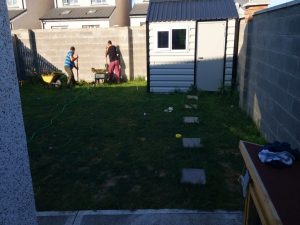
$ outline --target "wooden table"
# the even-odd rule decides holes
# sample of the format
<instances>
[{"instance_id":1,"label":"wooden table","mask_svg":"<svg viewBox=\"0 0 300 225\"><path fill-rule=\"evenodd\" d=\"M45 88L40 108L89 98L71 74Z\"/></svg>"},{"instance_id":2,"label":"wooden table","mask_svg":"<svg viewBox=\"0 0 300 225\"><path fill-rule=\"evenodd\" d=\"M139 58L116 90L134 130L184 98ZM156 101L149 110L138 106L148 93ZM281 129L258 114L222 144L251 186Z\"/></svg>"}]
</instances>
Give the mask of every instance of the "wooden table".
<instances>
[{"instance_id":1,"label":"wooden table","mask_svg":"<svg viewBox=\"0 0 300 225\"><path fill-rule=\"evenodd\" d=\"M300 161L295 162L293 167L277 169L263 163L261 163L258 157L258 153L262 148L262 146L246 142L240 141L239 147L244 160L245 164L250 176L250 181L248 195L245 202L244 221L244 225L252 225L256 224L269 225L300 225Z\"/></svg>"}]
</instances>

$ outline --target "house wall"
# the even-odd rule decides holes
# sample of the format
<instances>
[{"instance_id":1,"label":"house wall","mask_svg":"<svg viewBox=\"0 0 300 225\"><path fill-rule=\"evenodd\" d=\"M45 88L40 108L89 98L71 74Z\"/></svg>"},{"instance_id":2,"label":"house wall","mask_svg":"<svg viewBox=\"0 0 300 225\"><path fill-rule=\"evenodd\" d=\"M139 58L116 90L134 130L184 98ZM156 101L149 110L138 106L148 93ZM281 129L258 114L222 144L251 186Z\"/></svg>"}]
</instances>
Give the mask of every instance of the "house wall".
<instances>
[{"instance_id":1,"label":"house wall","mask_svg":"<svg viewBox=\"0 0 300 225\"><path fill-rule=\"evenodd\" d=\"M91 4L91 0L78 0L78 6L83 6L85 7L93 5ZM63 0L53 0L56 1L57 6L56 4L56 6L57 8L64 7L71 7L66 5L64 6L63 4ZM115 1L117 0L106 0L106 4L98 4L94 6L101 5L115 5Z\"/></svg>"},{"instance_id":2,"label":"house wall","mask_svg":"<svg viewBox=\"0 0 300 225\"><path fill-rule=\"evenodd\" d=\"M44 29L55 29L55 27L59 27L63 26L69 29L72 29L81 28L85 25L97 25L102 28L109 27L109 21L108 19L106 20L72 20L66 21L68 20L62 21L54 21L44 22Z\"/></svg>"},{"instance_id":3,"label":"house wall","mask_svg":"<svg viewBox=\"0 0 300 225\"><path fill-rule=\"evenodd\" d=\"M52 71L58 69L64 71L64 65L65 57L71 45L74 45L79 56L79 74L80 80L93 81L94 77L91 68L104 68L106 61L104 54L107 41L110 40L117 46L119 46L121 54L121 59L122 73L132 80L138 76L146 77L146 37L145 27L130 28L126 27L118 27L116 28L77 29L65 30L33 30L32 32L27 30L17 30L13 32L19 40L17 49L19 53L18 60L20 64L26 67L20 69L22 75L28 71L35 67L39 71L48 70Z\"/></svg>"},{"instance_id":4,"label":"house wall","mask_svg":"<svg viewBox=\"0 0 300 225\"><path fill-rule=\"evenodd\" d=\"M15 29L42 29L41 24L39 18L40 18L46 14L50 9L54 7L54 1L52 0L44 0L42 4L37 4L36 0L26 0L26 6L27 12L16 18L12 21L11 20L12 28Z\"/></svg>"},{"instance_id":5,"label":"house wall","mask_svg":"<svg viewBox=\"0 0 300 225\"><path fill-rule=\"evenodd\" d=\"M130 26L140 26L145 24L146 22L146 16L131 16L130 19Z\"/></svg>"},{"instance_id":6,"label":"house wall","mask_svg":"<svg viewBox=\"0 0 300 225\"><path fill-rule=\"evenodd\" d=\"M194 70L195 48L196 23L194 20L190 22L169 22L149 23L149 49L150 89L151 92L170 92L175 90L179 90L186 91L190 86L194 84ZM157 38L157 30L168 30L171 28L187 28L187 51L169 51L159 50L156 48L157 44L156 40Z\"/></svg>"},{"instance_id":7,"label":"house wall","mask_svg":"<svg viewBox=\"0 0 300 225\"><path fill-rule=\"evenodd\" d=\"M0 1L0 24L1 34L0 39L1 53L0 58L1 62L0 67L0 102L1 106L0 115L0 171L1 183L0 188L1 192L0 197L0 225L37 225L36 211L34 197L28 152L21 103L19 88L16 72L16 66L13 54L12 40L10 35L9 20L5 1Z\"/></svg>"},{"instance_id":8,"label":"house wall","mask_svg":"<svg viewBox=\"0 0 300 225\"><path fill-rule=\"evenodd\" d=\"M268 141L285 141L291 143L292 147L300 148L300 47L300 28L299 24L300 18L300 1L295 1L273 9L271 8L263 13L256 14L251 22L247 23L241 21L238 71L240 95L240 105L254 120L262 133Z\"/></svg>"}]
</instances>

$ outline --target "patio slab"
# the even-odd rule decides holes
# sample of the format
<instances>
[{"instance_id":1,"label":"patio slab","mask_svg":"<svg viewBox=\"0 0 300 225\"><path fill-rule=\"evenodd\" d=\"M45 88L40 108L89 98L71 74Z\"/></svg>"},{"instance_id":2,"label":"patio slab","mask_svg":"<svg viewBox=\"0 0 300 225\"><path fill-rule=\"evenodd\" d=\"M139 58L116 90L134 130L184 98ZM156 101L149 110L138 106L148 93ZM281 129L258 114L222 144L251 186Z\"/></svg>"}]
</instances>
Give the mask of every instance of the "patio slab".
<instances>
[{"instance_id":1,"label":"patio slab","mask_svg":"<svg viewBox=\"0 0 300 225\"><path fill-rule=\"evenodd\" d=\"M71 213L74 215L72 223L66 222L65 224L61 223L56 223L58 217L62 217L66 216L64 212L47 212L48 216L42 216L38 212L38 218L43 217L44 222L38 225L101 225L174 225L242 225L243 212L239 211L225 211L221 210L217 211L204 211L190 210L170 209L146 210L106 210L84 211L75 211Z\"/></svg>"},{"instance_id":2,"label":"patio slab","mask_svg":"<svg viewBox=\"0 0 300 225\"><path fill-rule=\"evenodd\" d=\"M183 147L186 148L201 148L202 146L201 139L199 138L184 138L182 139Z\"/></svg>"},{"instance_id":3,"label":"patio slab","mask_svg":"<svg viewBox=\"0 0 300 225\"><path fill-rule=\"evenodd\" d=\"M183 119L184 123L189 124L199 124L199 117L184 117Z\"/></svg>"},{"instance_id":4,"label":"patio slab","mask_svg":"<svg viewBox=\"0 0 300 225\"><path fill-rule=\"evenodd\" d=\"M197 184L201 185L205 185L206 183L206 179L205 170L201 169L185 168L181 170L183 171L182 172L181 183Z\"/></svg>"},{"instance_id":5,"label":"patio slab","mask_svg":"<svg viewBox=\"0 0 300 225\"><path fill-rule=\"evenodd\" d=\"M78 212L76 211L67 211L63 212L38 212L37 215L38 224L41 225L73 225L74 222L76 218Z\"/></svg>"}]
</instances>

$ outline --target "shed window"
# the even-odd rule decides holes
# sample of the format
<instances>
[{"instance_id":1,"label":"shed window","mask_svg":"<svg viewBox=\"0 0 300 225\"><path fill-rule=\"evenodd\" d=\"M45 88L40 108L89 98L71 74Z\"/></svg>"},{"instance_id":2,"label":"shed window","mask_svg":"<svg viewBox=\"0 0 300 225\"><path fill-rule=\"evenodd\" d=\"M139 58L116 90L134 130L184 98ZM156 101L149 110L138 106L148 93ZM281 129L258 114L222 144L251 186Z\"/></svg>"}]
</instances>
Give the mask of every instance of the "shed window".
<instances>
[{"instance_id":1,"label":"shed window","mask_svg":"<svg viewBox=\"0 0 300 225\"><path fill-rule=\"evenodd\" d=\"M186 49L186 29L173 29L172 32L172 49L175 50L182 50Z\"/></svg>"},{"instance_id":2,"label":"shed window","mask_svg":"<svg viewBox=\"0 0 300 225\"><path fill-rule=\"evenodd\" d=\"M187 29L181 28L183 29L176 28L172 29L168 28L170 29L162 30L158 30L157 33L157 50L166 52L167 51L185 51L187 48Z\"/></svg>"},{"instance_id":3,"label":"shed window","mask_svg":"<svg viewBox=\"0 0 300 225\"><path fill-rule=\"evenodd\" d=\"M160 48L169 48L169 32L167 31L158 31L157 43L157 47Z\"/></svg>"}]
</instances>

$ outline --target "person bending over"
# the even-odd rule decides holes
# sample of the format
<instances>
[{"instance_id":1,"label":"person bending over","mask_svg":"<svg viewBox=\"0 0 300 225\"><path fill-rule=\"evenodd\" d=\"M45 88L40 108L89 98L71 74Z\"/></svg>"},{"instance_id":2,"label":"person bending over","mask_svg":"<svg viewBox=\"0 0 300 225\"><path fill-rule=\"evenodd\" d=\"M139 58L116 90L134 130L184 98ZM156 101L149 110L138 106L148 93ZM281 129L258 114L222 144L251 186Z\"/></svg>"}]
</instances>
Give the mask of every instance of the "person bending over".
<instances>
[{"instance_id":1,"label":"person bending over","mask_svg":"<svg viewBox=\"0 0 300 225\"><path fill-rule=\"evenodd\" d=\"M116 80L118 84L120 81L120 65L118 57L117 49L113 44L112 46L112 42L109 40L107 44L106 49L105 57L109 56L109 62L110 60L108 71L108 72L112 77L115 73L116 76Z\"/></svg>"}]
</instances>

